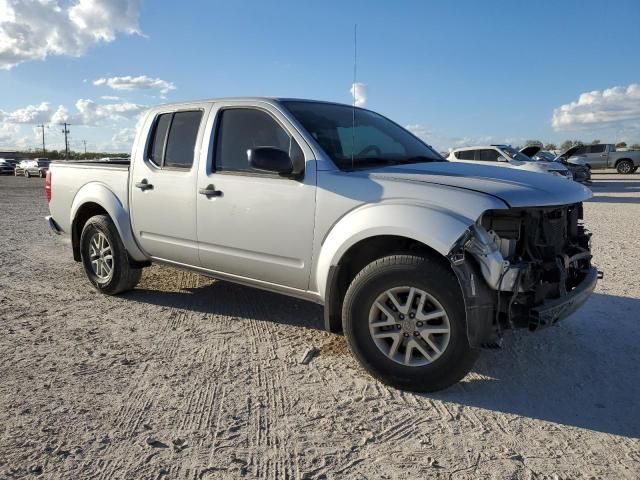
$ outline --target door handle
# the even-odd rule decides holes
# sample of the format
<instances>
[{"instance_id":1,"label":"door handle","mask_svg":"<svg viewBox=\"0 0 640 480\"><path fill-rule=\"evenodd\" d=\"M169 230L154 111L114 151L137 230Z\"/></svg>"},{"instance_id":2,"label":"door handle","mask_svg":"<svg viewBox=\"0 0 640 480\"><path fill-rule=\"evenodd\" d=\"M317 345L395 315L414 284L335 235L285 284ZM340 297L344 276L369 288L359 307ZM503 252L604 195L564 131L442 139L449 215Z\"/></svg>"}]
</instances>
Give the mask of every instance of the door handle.
<instances>
[{"instance_id":1,"label":"door handle","mask_svg":"<svg viewBox=\"0 0 640 480\"><path fill-rule=\"evenodd\" d=\"M204 195L207 197L219 197L223 196L223 192L215 189L214 185L208 185L207 187L199 189L199 194Z\"/></svg>"},{"instance_id":2,"label":"door handle","mask_svg":"<svg viewBox=\"0 0 640 480\"><path fill-rule=\"evenodd\" d=\"M153 185L148 183L147 179L143 179L142 181L135 183L135 186L143 191L147 190L151 190L153 189Z\"/></svg>"}]
</instances>

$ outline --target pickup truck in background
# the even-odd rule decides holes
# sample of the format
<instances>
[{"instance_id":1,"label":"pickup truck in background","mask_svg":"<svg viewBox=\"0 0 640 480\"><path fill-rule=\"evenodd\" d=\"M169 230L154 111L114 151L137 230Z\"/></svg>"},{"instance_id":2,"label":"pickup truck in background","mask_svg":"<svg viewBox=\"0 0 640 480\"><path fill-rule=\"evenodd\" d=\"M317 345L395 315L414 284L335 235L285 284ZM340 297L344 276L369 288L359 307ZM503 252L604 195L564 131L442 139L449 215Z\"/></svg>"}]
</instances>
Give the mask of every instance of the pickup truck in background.
<instances>
[{"instance_id":1,"label":"pickup truck in background","mask_svg":"<svg viewBox=\"0 0 640 480\"><path fill-rule=\"evenodd\" d=\"M619 174L630 174L636 172L640 164L640 150L629 150L617 151L614 144L593 144L587 145L574 146L563 153L558 157L567 161L573 157L583 157L587 164L592 170L601 169L616 169Z\"/></svg>"},{"instance_id":2,"label":"pickup truck in background","mask_svg":"<svg viewBox=\"0 0 640 480\"><path fill-rule=\"evenodd\" d=\"M144 267L156 262L211 276L323 304L326 330L344 333L352 353L365 369L383 382L399 388L422 391L440 390L462 378L471 368L480 349L500 346L506 328L544 328L569 315L584 303L597 284L598 272L591 262L590 235L582 223L582 202L591 196L589 189L560 177L498 167L448 162L421 140L380 114L346 105L293 99L239 98L180 103L153 108L142 118L132 149L131 160L52 163L45 184L51 215L46 219L53 232L70 236L74 260L80 261L91 284L103 294L117 294L135 288Z\"/></svg>"}]
</instances>

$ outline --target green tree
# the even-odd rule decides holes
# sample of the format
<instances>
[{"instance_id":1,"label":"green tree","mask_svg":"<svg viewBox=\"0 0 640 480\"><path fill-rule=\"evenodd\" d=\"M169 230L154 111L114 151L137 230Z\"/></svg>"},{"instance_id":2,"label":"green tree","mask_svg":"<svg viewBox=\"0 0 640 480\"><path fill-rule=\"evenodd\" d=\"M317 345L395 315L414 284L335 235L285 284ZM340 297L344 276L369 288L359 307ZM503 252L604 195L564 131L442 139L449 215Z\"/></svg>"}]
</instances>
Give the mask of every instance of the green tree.
<instances>
[{"instance_id":1,"label":"green tree","mask_svg":"<svg viewBox=\"0 0 640 480\"><path fill-rule=\"evenodd\" d=\"M631 145L630 149L635 150L640 150L640 144L638 143L636 143Z\"/></svg>"},{"instance_id":2,"label":"green tree","mask_svg":"<svg viewBox=\"0 0 640 480\"><path fill-rule=\"evenodd\" d=\"M537 146L542 148L543 147L543 143L539 140L528 140L524 142L524 147L531 146Z\"/></svg>"},{"instance_id":3,"label":"green tree","mask_svg":"<svg viewBox=\"0 0 640 480\"><path fill-rule=\"evenodd\" d=\"M556 150L557 150L557 148L556 144L552 143L549 143L544 146L544 149L549 151Z\"/></svg>"},{"instance_id":4,"label":"green tree","mask_svg":"<svg viewBox=\"0 0 640 480\"><path fill-rule=\"evenodd\" d=\"M578 140L573 140L573 145L571 146L581 146L585 144L582 141Z\"/></svg>"},{"instance_id":5,"label":"green tree","mask_svg":"<svg viewBox=\"0 0 640 480\"><path fill-rule=\"evenodd\" d=\"M601 143L599 139L595 139L590 143L593 145L599 144Z\"/></svg>"},{"instance_id":6,"label":"green tree","mask_svg":"<svg viewBox=\"0 0 640 480\"><path fill-rule=\"evenodd\" d=\"M570 140L566 140L561 144L560 149L560 150L565 151L572 147L573 146L573 142Z\"/></svg>"},{"instance_id":7,"label":"green tree","mask_svg":"<svg viewBox=\"0 0 640 480\"><path fill-rule=\"evenodd\" d=\"M621 142L620 142L615 145L617 149L618 148L625 148L627 147L627 143L623 141Z\"/></svg>"}]
</instances>

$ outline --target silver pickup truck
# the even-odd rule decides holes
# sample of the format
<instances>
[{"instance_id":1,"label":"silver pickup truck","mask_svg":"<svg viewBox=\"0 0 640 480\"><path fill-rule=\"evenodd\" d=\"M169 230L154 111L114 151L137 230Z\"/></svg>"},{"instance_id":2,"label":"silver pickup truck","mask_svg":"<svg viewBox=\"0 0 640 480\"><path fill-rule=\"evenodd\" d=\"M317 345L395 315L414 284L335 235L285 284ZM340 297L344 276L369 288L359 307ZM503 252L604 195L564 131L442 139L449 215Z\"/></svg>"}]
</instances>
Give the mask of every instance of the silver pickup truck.
<instances>
[{"instance_id":1,"label":"silver pickup truck","mask_svg":"<svg viewBox=\"0 0 640 480\"><path fill-rule=\"evenodd\" d=\"M447 162L428 145L387 118L367 110L339 104L293 99L242 98L209 100L161 106L150 110L140 123L129 162L52 163L46 183L51 215L46 220L53 231L70 236L74 260L81 262L91 285L104 294L117 294L135 288L143 268L154 262L187 269L206 275L313 301L324 305L326 330L344 333L353 354L366 370L383 382L400 388L423 391L442 389L462 378L471 368L480 349L500 347L505 329L547 327L576 310L594 290L599 272L591 265L590 234L582 224L582 202L592 196L587 187L549 175L487 166Z\"/></svg>"},{"instance_id":2,"label":"silver pickup truck","mask_svg":"<svg viewBox=\"0 0 640 480\"><path fill-rule=\"evenodd\" d=\"M582 157L591 170L601 169L616 169L619 174L628 174L635 173L640 165L640 150L625 150L617 151L615 145L611 144L594 144L590 145L582 145L574 146L557 157L562 160L568 160L575 157Z\"/></svg>"}]
</instances>

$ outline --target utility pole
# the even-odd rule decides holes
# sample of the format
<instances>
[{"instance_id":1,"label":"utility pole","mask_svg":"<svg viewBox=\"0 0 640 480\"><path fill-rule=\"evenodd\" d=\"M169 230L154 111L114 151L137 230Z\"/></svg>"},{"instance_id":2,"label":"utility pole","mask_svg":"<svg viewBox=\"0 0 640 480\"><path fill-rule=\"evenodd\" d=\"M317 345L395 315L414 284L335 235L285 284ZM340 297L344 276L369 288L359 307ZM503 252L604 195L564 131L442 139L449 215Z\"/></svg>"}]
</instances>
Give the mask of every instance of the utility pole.
<instances>
[{"instance_id":1,"label":"utility pole","mask_svg":"<svg viewBox=\"0 0 640 480\"><path fill-rule=\"evenodd\" d=\"M43 157L46 157L45 139L45 135L44 133L45 125L43 124L39 124L41 125L37 125L37 128L41 128L42 130L42 143Z\"/></svg>"},{"instance_id":2,"label":"utility pole","mask_svg":"<svg viewBox=\"0 0 640 480\"><path fill-rule=\"evenodd\" d=\"M82 142L84 145L84 152L85 156L87 152L86 145L87 147L87 142L86 140L82 140Z\"/></svg>"},{"instance_id":3,"label":"utility pole","mask_svg":"<svg viewBox=\"0 0 640 480\"><path fill-rule=\"evenodd\" d=\"M68 135L70 132L67 127L71 125L70 124L66 122L62 122L64 123L62 124L64 127L62 131L65 137L65 159L68 160L69 158L69 150L68 139Z\"/></svg>"}]
</instances>

